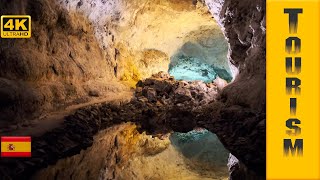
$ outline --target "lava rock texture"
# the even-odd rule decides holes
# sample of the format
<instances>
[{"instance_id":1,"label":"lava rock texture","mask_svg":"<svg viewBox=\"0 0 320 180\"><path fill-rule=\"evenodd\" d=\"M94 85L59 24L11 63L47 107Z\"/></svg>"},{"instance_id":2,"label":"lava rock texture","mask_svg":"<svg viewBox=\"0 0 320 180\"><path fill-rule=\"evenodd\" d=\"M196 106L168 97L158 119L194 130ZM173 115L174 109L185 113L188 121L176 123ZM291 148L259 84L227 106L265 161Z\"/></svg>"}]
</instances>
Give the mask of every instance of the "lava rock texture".
<instances>
[{"instance_id":1,"label":"lava rock texture","mask_svg":"<svg viewBox=\"0 0 320 180\"><path fill-rule=\"evenodd\" d=\"M266 106L266 83L265 78L266 74L266 51L265 36L266 28L265 21L266 5L264 0L259 0L255 1L249 0L205 0L206 3L213 15L220 25L229 44L229 59L233 67L238 70L236 79L222 91L217 103L210 107L211 109L205 118L212 118L212 124L208 124L210 130L217 134L228 150L250 169L254 171L261 176L265 175L266 152L265 147Z\"/></svg>"},{"instance_id":2,"label":"lava rock texture","mask_svg":"<svg viewBox=\"0 0 320 180\"><path fill-rule=\"evenodd\" d=\"M44 0L5 0L0 2L0 14L27 14L32 16L32 38L28 39L0 39L0 127L17 122L34 119L46 113L63 109L70 105L87 102L92 95L90 91L98 91L102 93L111 92L120 92L128 88L118 83L114 75L113 68L108 60L109 55L100 48L100 45L94 34L94 29L87 18L80 14L69 12L58 4L56 1Z\"/></svg>"}]
</instances>

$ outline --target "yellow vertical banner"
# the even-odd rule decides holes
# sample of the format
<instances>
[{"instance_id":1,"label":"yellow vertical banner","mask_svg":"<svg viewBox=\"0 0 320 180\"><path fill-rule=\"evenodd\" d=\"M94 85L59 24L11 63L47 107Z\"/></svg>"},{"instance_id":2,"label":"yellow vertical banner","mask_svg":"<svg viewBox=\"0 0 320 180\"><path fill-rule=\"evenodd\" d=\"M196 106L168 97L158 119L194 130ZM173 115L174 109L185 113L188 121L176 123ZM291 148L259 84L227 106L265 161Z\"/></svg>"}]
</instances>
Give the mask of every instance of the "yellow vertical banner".
<instances>
[{"instance_id":1,"label":"yellow vertical banner","mask_svg":"<svg viewBox=\"0 0 320 180\"><path fill-rule=\"evenodd\" d=\"M319 114L320 110L320 45L319 27L320 19L320 5L319 0L267 0L267 89L267 180L320 180L320 118Z\"/></svg>"}]
</instances>

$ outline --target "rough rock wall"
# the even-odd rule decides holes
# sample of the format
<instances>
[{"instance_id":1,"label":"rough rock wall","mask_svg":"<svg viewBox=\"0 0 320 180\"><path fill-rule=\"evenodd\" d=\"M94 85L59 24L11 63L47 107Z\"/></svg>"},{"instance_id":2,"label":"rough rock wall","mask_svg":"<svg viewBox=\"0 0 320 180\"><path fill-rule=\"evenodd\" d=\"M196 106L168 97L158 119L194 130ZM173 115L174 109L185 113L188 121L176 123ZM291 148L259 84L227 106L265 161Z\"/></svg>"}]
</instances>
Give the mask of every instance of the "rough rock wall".
<instances>
[{"instance_id":1,"label":"rough rock wall","mask_svg":"<svg viewBox=\"0 0 320 180\"><path fill-rule=\"evenodd\" d=\"M115 34L115 39L114 46L118 55L115 59L117 65L118 77L123 80L130 82L134 80L132 85L135 85L136 79L143 79L151 76L151 75L160 71L168 71L169 62L170 58L178 53L188 43L198 43L203 39L210 39L214 41L220 41L221 35L220 30L205 6L201 3L196 1L186 0L182 1L170 0L160 1L141 0L137 1L127 1L121 19L130 19L125 23L120 23L118 27L114 28ZM204 58L212 61L219 60L216 64L220 67L227 67L226 59L220 58ZM198 50L197 47L203 48L200 46L195 46L188 49L185 53L190 54ZM157 52L158 58L151 58L145 55L151 52ZM223 49L224 45L216 45L217 52L220 52L219 48ZM209 52L201 56L207 56L211 55ZM156 64L156 68L152 68L152 64Z\"/></svg>"},{"instance_id":2,"label":"rough rock wall","mask_svg":"<svg viewBox=\"0 0 320 180\"><path fill-rule=\"evenodd\" d=\"M265 47L265 1L261 0L257 1L247 0L238 1L224 0L205 0L208 6L213 15L217 20L222 28L229 45L229 59L233 66L234 66L240 71L236 81L229 86L224 91L223 96L226 96L226 101L231 104L240 103L258 111L265 111L265 72L266 74L265 59L266 54Z\"/></svg>"},{"instance_id":3,"label":"rough rock wall","mask_svg":"<svg viewBox=\"0 0 320 180\"><path fill-rule=\"evenodd\" d=\"M230 82L233 79L227 59L228 45L222 32L220 28L216 26L201 26L196 30L191 32L184 37L184 44L170 57L169 73L177 79L182 76L186 76L181 80L198 80L209 79L211 83L214 78L207 78L208 74L207 72L211 70L213 74L216 74L220 77ZM180 76L178 72L175 73L171 71L174 69L182 71ZM187 74L193 72L193 75Z\"/></svg>"},{"instance_id":4,"label":"rough rock wall","mask_svg":"<svg viewBox=\"0 0 320 180\"><path fill-rule=\"evenodd\" d=\"M200 39L221 40L221 33L216 33L219 29L205 5L199 1L185 0L181 1L175 0L135 0L131 1L123 0L63 0L51 1L47 0L41 1L5 0L0 2L0 14L30 14L32 18L32 39L0 40L0 99L0 117L1 123L34 118L46 112L55 110L72 104L85 102L90 100L89 95L102 95L108 91L120 91L125 89L115 81L120 81L132 87L138 80L146 78L160 71L167 71L171 57L185 44ZM222 56L217 64L218 67L228 67ZM210 32L201 33L204 26ZM186 54L195 50L190 49ZM220 52L219 46L216 51Z\"/></svg>"},{"instance_id":5,"label":"rough rock wall","mask_svg":"<svg viewBox=\"0 0 320 180\"><path fill-rule=\"evenodd\" d=\"M8 0L0 1L0 14L28 14L32 16L32 38L28 39L0 39L0 46L0 124L33 118L46 111L51 111L71 104L88 101L88 94L92 91L98 91L102 93L108 91L120 91L124 88L115 82L116 78L114 76L113 69L108 60L109 55L101 50L100 45L94 34L94 30L87 18L79 13L68 12L54 1L46 0L16 0L12 1Z\"/></svg>"},{"instance_id":6,"label":"rough rock wall","mask_svg":"<svg viewBox=\"0 0 320 180\"><path fill-rule=\"evenodd\" d=\"M234 82L224 88L218 99L219 101L211 106L207 112L213 112L207 114L202 118L212 118L212 124L205 124L208 128L217 134L228 150L234 155L250 169L263 176L265 173L265 128L266 124L265 117L266 107L265 76L266 70L265 63L266 57L265 32L266 28L265 21L266 5L264 0L205 0L206 3L213 15L220 25L229 44L229 59L233 66L238 68L239 73Z\"/></svg>"},{"instance_id":7,"label":"rough rock wall","mask_svg":"<svg viewBox=\"0 0 320 180\"><path fill-rule=\"evenodd\" d=\"M129 1L125 0L116 0L97 1L99 0L63 1L59 0L61 6L72 12L82 13L91 21L95 29L95 34L100 43L102 48L110 54L110 61L117 77L128 84L133 87L138 80L146 78L160 71L167 71L170 57L176 53L185 43L192 42L196 39L208 39L216 41L220 41L222 37L219 28L212 18L206 6L202 2L195 0L185 0L181 1L173 0L133 0ZM226 59L213 57L212 61L219 60L218 67L227 67ZM224 46L216 45L219 52L219 48L224 49ZM204 31L203 28L211 30L209 33ZM221 57L226 56L221 53Z\"/></svg>"}]
</instances>

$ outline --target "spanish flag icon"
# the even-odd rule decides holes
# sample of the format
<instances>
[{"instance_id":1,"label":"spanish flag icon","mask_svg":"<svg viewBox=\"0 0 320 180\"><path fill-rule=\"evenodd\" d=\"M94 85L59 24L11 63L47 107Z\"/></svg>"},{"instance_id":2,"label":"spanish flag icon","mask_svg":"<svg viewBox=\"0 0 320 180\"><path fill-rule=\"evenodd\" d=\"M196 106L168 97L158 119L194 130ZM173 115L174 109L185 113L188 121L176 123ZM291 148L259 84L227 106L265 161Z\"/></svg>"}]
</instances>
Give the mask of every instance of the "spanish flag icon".
<instances>
[{"instance_id":1,"label":"spanish flag icon","mask_svg":"<svg viewBox=\"0 0 320 180\"><path fill-rule=\"evenodd\" d=\"M31 157L31 137L15 137L11 136L13 137L1 137L1 157Z\"/></svg>"}]
</instances>

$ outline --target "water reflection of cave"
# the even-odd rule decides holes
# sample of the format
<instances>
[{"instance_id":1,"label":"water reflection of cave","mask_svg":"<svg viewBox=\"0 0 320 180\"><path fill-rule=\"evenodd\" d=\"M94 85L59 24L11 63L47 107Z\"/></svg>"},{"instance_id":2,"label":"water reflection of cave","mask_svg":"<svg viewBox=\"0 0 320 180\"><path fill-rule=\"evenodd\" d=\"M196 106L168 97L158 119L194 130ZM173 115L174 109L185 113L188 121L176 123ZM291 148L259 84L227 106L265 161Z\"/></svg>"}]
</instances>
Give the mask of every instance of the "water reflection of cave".
<instances>
[{"instance_id":1,"label":"water reflection of cave","mask_svg":"<svg viewBox=\"0 0 320 180\"><path fill-rule=\"evenodd\" d=\"M219 29L211 29L207 27L201 27L199 31L192 32L187 36L187 40L182 47L180 47L170 59L169 69L168 72L178 80L194 81L199 80L209 83L219 77L229 82L233 79L227 57L228 48L227 43L222 33ZM182 153L184 157L194 165L210 168L214 168L221 173L227 173L227 164L229 153L224 147L216 135L205 129L198 129L185 133L180 133L176 132L171 135L170 139L173 145L178 151Z\"/></svg>"},{"instance_id":2,"label":"water reflection of cave","mask_svg":"<svg viewBox=\"0 0 320 180\"><path fill-rule=\"evenodd\" d=\"M184 133L179 133L175 132L169 137L173 145L178 151L182 153L184 157L195 165L200 165L204 167L218 169L220 173L227 172L227 166L226 166L229 154L229 153L224 147L216 135L207 130L203 129L199 129Z\"/></svg>"}]
</instances>

